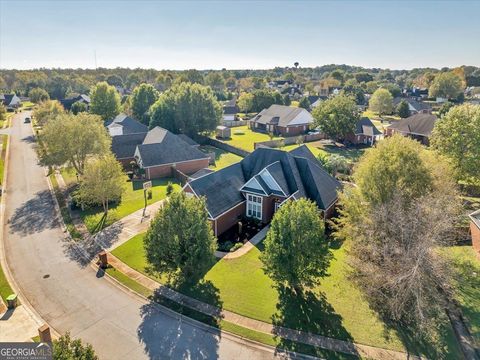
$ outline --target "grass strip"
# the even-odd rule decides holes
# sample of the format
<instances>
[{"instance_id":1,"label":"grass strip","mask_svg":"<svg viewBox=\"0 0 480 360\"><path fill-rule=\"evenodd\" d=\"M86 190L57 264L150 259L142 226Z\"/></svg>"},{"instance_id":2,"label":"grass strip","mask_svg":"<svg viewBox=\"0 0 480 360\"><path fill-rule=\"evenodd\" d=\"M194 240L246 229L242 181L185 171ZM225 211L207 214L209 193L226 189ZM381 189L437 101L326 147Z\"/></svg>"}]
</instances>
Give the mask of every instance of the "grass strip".
<instances>
[{"instance_id":1,"label":"grass strip","mask_svg":"<svg viewBox=\"0 0 480 360\"><path fill-rule=\"evenodd\" d=\"M206 324L256 342L275 347L280 350L292 351L318 357L337 360L348 360L359 359L358 356L344 354L329 350L319 348L309 345L275 337L275 336L255 331L232 323L224 320L220 320L180 304L174 301L159 295L154 295L153 291L145 287L116 269L112 267L106 268L106 273L118 281L125 286L149 299L178 313Z\"/></svg>"}]
</instances>

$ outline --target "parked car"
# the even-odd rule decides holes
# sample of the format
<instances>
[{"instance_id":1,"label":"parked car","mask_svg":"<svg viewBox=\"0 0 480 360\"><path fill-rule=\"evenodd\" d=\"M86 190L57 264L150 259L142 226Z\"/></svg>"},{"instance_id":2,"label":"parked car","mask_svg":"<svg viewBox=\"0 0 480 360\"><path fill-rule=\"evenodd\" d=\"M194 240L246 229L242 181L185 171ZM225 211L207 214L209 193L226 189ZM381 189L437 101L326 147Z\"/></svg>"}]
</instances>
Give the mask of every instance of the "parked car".
<instances>
[{"instance_id":1,"label":"parked car","mask_svg":"<svg viewBox=\"0 0 480 360\"><path fill-rule=\"evenodd\" d=\"M24 120L24 123L30 123L31 122L31 118L30 117L26 117Z\"/></svg>"}]
</instances>

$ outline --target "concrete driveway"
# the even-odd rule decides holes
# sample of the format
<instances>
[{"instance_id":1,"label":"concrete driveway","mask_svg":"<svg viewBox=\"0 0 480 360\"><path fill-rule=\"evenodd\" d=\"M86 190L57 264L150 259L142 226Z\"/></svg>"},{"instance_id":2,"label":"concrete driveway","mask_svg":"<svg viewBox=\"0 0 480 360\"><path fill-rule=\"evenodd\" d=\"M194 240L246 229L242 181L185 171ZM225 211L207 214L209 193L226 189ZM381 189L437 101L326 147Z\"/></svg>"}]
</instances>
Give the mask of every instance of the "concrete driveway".
<instances>
[{"instance_id":1,"label":"concrete driveway","mask_svg":"<svg viewBox=\"0 0 480 360\"><path fill-rule=\"evenodd\" d=\"M37 163L31 126L22 122L27 113L19 113L12 122L6 200L5 226L3 230L5 251L8 264L16 284L21 292L38 314L56 330L61 333L68 331L73 335L91 343L102 359L266 359L276 358L272 351L263 347L248 346L237 338L224 334L212 333L210 328L187 321L181 321L178 315L146 303L140 298L121 289L83 263L69 244L61 228L43 170Z\"/></svg>"}]
</instances>

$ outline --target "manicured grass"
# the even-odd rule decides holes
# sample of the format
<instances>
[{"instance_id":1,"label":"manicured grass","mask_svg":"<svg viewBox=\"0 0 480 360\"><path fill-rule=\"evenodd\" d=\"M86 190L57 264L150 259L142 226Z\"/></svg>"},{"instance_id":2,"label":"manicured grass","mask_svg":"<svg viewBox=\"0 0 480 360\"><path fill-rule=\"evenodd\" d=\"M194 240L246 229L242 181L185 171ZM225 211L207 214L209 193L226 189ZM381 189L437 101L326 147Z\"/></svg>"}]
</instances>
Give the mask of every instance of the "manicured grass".
<instances>
[{"instance_id":1,"label":"manicured grass","mask_svg":"<svg viewBox=\"0 0 480 360\"><path fill-rule=\"evenodd\" d=\"M391 121L397 121L401 119L399 116L395 115L385 115L381 117L376 113L373 112L369 110L366 110L361 116L368 117L372 120L376 120L380 121L381 119Z\"/></svg>"},{"instance_id":2,"label":"manicured grass","mask_svg":"<svg viewBox=\"0 0 480 360\"><path fill-rule=\"evenodd\" d=\"M348 278L349 267L346 262L346 253L344 247L332 248L333 259L328 270L329 275L322 280L320 286L305 295L304 299L300 299L288 293L278 291L271 280L264 274L259 256L263 249L261 243L245 255L237 259L218 261L203 278L203 285L190 288L179 288L181 292L211 304L217 305L221 303L223 308L251 318L291 328L299 329L322 335L395 350L404 350L406 345L412 352L424 352L417 344L407 343L406 335L401 337L397 332L387 327L369 307L360 292ZM112 253L133 268L159 281L163 281L158 277L153 277L146 270L147 265L144 253L142 235L138 235L116 249ZM450 353L454 359L458 351L452 333L448 328L445 343L445 353Z\"/></svg>"},{"instance_id":3,"label":"manicured grass","mask_svg":"<svg viewBox=\"0 0 480 360\"><path fill-rule=\"evenodd\" d=\"M4 302L5 303L6 303L6 299L9 295L13 294L13 291L6 279L5 275L2 268L0 266L0 295Z\"/></svg>"},{"instance_id":4,"label":"manicured grass","mask_svg":"<svg viewBox=\"0 0 480 360\"><path fill-rule=\"evenodd\" d=\"M455 278L454 284L455 288L455 298L460 305L463 315L468 321L469 329L475 340L478 346L480 346L480 257L476 255L471 246L454 246L445 249L445 254L452 262Z\"/></svg>"},{"instance_id":5,"label":"manicured grass","mask_svg":"<svg viewBox=\"0 0 480 360\"><path fill-rule=\"evenodd\" d=\"M218 170L238 162L242 160L242 157L215 147L207 145L205 145L200 148L204 151L208 153L215 152L215 165L211 165L208 167L214 170Z\"/></svg>"},{"instance_id":6,"label":"manicured grass","mask_svg":"<svg viewBox=\"0 0 480 360\"><path fill-rule=\"evenodd\" d=\"M0 184L4 183L3 182L4 174L4 170L6 154L6 150L8 142L8 135L0 135L0 140L2 143L0 159Z\"/></svg>"},{"instance_id":7,"label":"manicured grass","mask_svg":"<svg viewBox=\"0 0 480 360\"><path fill-rule=\"evenodd\" d=\"M90 232L94 233L128 215L144 207L144 192L142 188L142 182L129 182L126 174L123 179L125 191L119 204L112 205L109 211L107 218L103 220L103 209L99 207L87 209L81 212L82 219ZM179 184L173 179L156 179L151 181L153 186L151 189L152 193L152 198L147 200L148 205L166 198L166 191L168 182L172 182L175 191L179 191L181 189Z\"/></svg>"},{"instance_id":8,"label":"manicured grass","mask_svg":"<svg viewBox=\"0 0 480 360\"><path fill-rule=\"evenodd\" d=\"M286 340L267 334L248 329L232 323L223 320L219 320L177 303L171 300L161 296L155 296L153 292L114 268L106 268L106 273L128 288L148 298L152 299L157 303L166 307L176 312L206 324L251 340L255 341L281 349L298 352L309 355L322 357L330 359L357 359L357 357L318 348L304 344Z\"/></svg>"},{"instance_id":9,"label":"manicured grass","mask_svg":"<svg viewBox=\"0 0 480 360\"><path fill-rule=\"evenodd\" d=\"M365 150L364 148L349 147L330 145L324 145L317 141L318 142L305 143L308 147L315 156L317 156L320 154L337 154L345 157L349 160L353 162L358 161L363 154ZM283 147L281 150L290 151L298 147L300 145L294 144Z\"/></svg>"},{"instance_id":10,"label":"manicured grass","mask_svg":"<svg viewBox=\"0 0 480 360\"><path fill-rule=\"evenodd\" d=\"M231 129L231 139L222 141L233 146L249 151L254 151L254 143L257 142L269 141L270 139L269 135L264 133L256 132L249 129L248 126L243 126L239 127L235 127ZM275 137L272 139L281 139L281 137Z\"/></svg>"}]
</instances>

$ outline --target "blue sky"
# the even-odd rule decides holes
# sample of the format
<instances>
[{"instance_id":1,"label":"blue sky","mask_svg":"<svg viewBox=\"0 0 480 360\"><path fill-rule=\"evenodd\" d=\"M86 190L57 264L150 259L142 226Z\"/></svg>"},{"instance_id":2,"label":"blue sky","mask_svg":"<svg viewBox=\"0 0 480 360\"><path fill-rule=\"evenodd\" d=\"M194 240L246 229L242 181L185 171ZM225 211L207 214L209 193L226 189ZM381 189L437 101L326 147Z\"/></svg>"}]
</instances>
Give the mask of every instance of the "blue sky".
<instances>
[{"instance_id":1,"label":"blue sky","mask_svg":"<svg viewBox=\"0 0 480 360\"><path fill-rule=\"evenodd\" d=\"M138 67L162 69L210 69L271 68L275 66L290 66L297 60L301 66L313 66L333 63L399 69L469 65L480 66L480 1L424 1L338 1L332 2L310 1L216 1L209 2L119 1L18 1L0 0L0 68L76 67L95 68L95 51L98 67Z\"/></svg>"}]
</instances>

